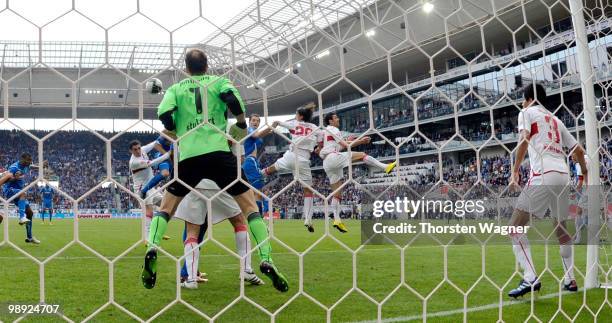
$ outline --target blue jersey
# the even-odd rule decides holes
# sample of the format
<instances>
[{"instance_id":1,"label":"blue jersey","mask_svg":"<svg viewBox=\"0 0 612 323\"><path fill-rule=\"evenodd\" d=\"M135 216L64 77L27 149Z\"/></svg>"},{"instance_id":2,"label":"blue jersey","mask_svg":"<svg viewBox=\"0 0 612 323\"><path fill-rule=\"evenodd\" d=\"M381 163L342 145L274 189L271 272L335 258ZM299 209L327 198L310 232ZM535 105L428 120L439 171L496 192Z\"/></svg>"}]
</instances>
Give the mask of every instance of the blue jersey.
<instances>
[{"instance_id":1,"label":"blue jersey","mask_svg":"<svg viewBox=\"0 0 612 323\"><path fill-rule=\"evenodd\" d=\"M29 166L23 166L18 161L9 166L7 172L11 173L15 177L22 177L18 179L14 178L10 180L4 184L4 190L12 189L13 190L20 190L24 188L25 184L25 180L22 176L28 174L30 170Z\"/></svg>"},{"instance_id":2,"label":"blue jersey","mask_svg":"<svg viewBox=\"0 0 612 323\"><path fill-rule=\"evenodd\" d=\"M250 184L257 189L262 189L265 183L262 175L260 171L259 161L254 157L249 155L245 159L242 168L245 175Z\"/></svg>"},{"instance_id":3,"label":"blue jersey","mask_svg":"<svg viewBox=\"0 0 612 323\"><path fill-rule=\"evenodd\" d=\"M44 203L48 203L52 202L53 196L53 190L50 186L46 186L41 189L41 193L43 200Z\"/></svg>"},{"instance_id":4,"label":"blue jersey","mask_svg":"<svg viewBox=\"0 0 612 323\"><path fill-rule=\"evenodd\" d=\"M250 155L253 151L257 151L262 145L263 147L263 140L260 138L255 138L251 137L249 137L244 141L244 145L245 155L246 156ZM256 132L256 128L250 127L248 127L247 131L249 136L250 135L255 132Z\"/></svg>"}]
</instances>

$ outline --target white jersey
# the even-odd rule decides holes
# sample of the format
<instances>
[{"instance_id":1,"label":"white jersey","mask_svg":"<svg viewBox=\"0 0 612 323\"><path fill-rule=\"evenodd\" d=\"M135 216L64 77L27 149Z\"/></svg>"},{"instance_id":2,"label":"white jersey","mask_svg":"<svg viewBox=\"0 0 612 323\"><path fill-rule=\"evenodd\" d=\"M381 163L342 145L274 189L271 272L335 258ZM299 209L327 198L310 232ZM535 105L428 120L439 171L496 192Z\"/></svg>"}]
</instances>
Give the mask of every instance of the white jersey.
<instances>
[{"instance_id":1,"label":"white jersey","mask_svg":"<svg viewBox=\"0 0 612 323\"><path fill-rule=\"evenodd\" d=\"M550 172L568 173L569 168L566 159L566 155L563 149L566 148L570 150L574 148L577 142L573 135L568 131L563 122L542 106L538 105L534 105L520 112L518 118L518 131L527 130L529 138L528 154L531 170L531 176L538 176Z\"/></svg>"},{"instance_id":2,"label":"white jersey","mask_svg":"<svg viewBox=\"0 0 612 323\"><path fill-rule=\"evenodd\" d=\"M337 139L344 139L343 135L340 130L336 126L328 125L324 133L323 146L319 154L322 159L325 159L328 155L332 153L336 153L342 151L344 147L341 144Z\"/></svg>"},{"instance_id":3,"label":"white jersey","mask_svg":"<svg viewBox=\"0 0 612 323\"><path fill-rule=\"evenodd\" d=\"M132 175L133 186L134 192L140 191L141 187L145 185L153 176L153 172L151 167L156 165L167 159L169 156L169 152L159 157L152 161L148 159L148 154L155 146L155 141L153 142L141 147L141 156L137 157L133 155L130 157L129 166L130 171Z\"/></svg>"},{"instance_id":4,"label":"white jersey","mask_svg":"<svg viewBox=\"0 0 612 323\"><path fill-rule=\"evenodd\" d=\"M310 156L315 147L322 139L322 135L317 126L311 123L294 120L286 122L280 122L279 125L289 130L292 136L292 142L289 149L300 158L310 160Z\"/></svg>"}]
</instances>

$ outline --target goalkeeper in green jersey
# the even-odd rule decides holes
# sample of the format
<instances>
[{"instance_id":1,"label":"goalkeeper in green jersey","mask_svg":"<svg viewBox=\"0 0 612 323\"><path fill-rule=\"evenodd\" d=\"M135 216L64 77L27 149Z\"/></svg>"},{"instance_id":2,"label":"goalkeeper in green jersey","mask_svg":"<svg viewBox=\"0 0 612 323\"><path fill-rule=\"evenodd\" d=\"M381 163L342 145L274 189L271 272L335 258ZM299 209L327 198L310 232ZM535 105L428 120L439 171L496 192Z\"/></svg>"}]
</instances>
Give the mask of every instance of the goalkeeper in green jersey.
<instances>
[{"instance_id":1,"label":"goalkeeper in green jersey","mask_svg":"<svg viewBox=\"0 0 612 323\"><path fill-rule=\"evenodd\" d=\"M247 135L244 104L238 91L227 78L206 74L208 68L207 57L203 51L198 49L190 49L185 55L186 71L191 76L168 88L158 108L158 116L167 131L174 133L180 138L179 145L178 177L186 186L177 181L171 183L164 194L159 211L155 213L150 227L147 250L141 278L144 287L149 289L155 286L157 270L157 251L168 224L182 198L190 191L188 187L195 187L203 179L211 179L221 188L227 188L227 192L235 199L247 221L253 239L259 246L259 255L261 259L260 270L271 279L275 288L284 293L289 289L287 280L274 265L271 256L271 248L266 224L258 210L253 191L241 181L234 182L237 178L237 160L230 150L227 139L224 135L227 125L227 109L236 117L237 123L231 127L229 133L236 140L240 140ZM208 124L202 125L206 107L207 111ZM242 173L243 182L249 182Z\"/></svg>"}]
</instances>

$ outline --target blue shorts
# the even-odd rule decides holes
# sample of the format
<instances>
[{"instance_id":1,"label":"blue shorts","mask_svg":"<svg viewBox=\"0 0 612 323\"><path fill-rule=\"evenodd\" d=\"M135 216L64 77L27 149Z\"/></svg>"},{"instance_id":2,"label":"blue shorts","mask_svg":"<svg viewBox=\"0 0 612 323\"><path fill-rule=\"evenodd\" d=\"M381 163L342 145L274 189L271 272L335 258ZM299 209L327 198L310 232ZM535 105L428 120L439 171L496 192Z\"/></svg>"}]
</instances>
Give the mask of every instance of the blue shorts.
<instances>
[{"instance_id":1,"label":"blue shorts","mask_svg":"<svg viewBox=\"0 0 612 323\"><path fill-rule=\"evenodd\" d=\"M52 209L53 207L53 203L50 201L46 202L48 201L43 201L42 205L42 209Z\"/></svg>"},{"instance_id":2,"label":"blue shorts","mask_svg":"<svg viewBox=\"0 0 612 323\"><path fill-rule=\"evenodd\" d=\"M167 161L161 162L163 163L158 164L156 168L160 171L165 170L171 171L172 167L171 162L166 160Z\"/></svg>"},{"instance_id":3,"label":"blue shorts","mask_svg":"<svg viewBox=\"0 0 612 323\"><path fill-rule=\"evenodd\" d=\"M4 197L7 199L9 199L20 192L22 190L20 189L11 187L7 188L5 187L3 190ZM17 198L12 201L16 206L17 204L19 199Z\"/></svg>"},{"instance_id":4,"label":"blue shorts","mask_svg":"<svg viewBox=\"0 0 612 323\"><path fill-rule=\"evenodd\" d=\"M245 159L242 168L245 175L250 184L257 189L260 190L265 184L263 176L260 172L259 162L254 157L250 156Z\"/></svg>"}]
</instances>

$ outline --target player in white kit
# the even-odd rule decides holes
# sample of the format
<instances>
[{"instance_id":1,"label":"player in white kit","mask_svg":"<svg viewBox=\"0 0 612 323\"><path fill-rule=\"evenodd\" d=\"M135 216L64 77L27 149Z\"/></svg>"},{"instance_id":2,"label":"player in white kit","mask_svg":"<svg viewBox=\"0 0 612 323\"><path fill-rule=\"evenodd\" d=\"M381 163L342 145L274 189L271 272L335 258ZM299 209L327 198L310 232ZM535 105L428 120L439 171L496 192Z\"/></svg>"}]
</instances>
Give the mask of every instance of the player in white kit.
<instances>
[{"instance_id":1,"label":"player in white kit","mask_svg":"<svg viewBox=\"0 0 612 323\"><path fill-rule=\"evenodd\" d=\"M238 205L230 194L226 192L219 193L220 189L214 181L207 179L202 179L195 188L197 192L209 199L216 195L211 201L211 219L213 225L228 219L234 228L237 252L240 257L243 264L243 280L253 285L263 285L264 283L254 272L251 266L251 248L247 223ZM198 287L197 278L200 251L198 240L201 225L206 225L207 213L207 202L194 192L189 192L180 203L176 210L175 217L184 220L186 223L187 237L184 242L185 259L188 275L187 281L183 282L180 286L190 289L195 289Z\"/></svg>"},{"instance_id":2,"label":"player in white kit","mask_svg":"<svg viewBox=\"0 0 612 323\"><path fill-rule=\"evenodd\" d=\"M312 177L310 165L310 160L311 154L319 141L320 143L322 133L318 127L310 122L313 113L314 103L303 107L298 108L296 113L295 120L284 122L275 121L272 125L273 128L280 126L289 130L292 137L292 141L289 150L271 166L265 168L261 173L266 176L273 174L278 171L292 172L296 177L305 184L312 186ZM310 232L315 232L312 223L313 193L308 187L304 186L304 197L303 212L305 220L304 224ZM293 173L296 169L297 173Z\"/></svg>"},{"instance_id":3,"label":"player in white kit","mask_svg":"<svg viewBox=\"0 0 612 323\"><path fill-rule=\"evenodd\" d=\"M140 194L141 189L153 176L152 166L153 167L166 160L170 157L170 151L153 160L149 160L148 153L155 148L156 140L144 146L136 139L129 144L129 150L131 154L129 165L129 169L132 175L133 192ZM149 229L153 214L153 207L161 202L162 197L158 190L152 189L148 191L144 200L145 204L145 236L149 234ZM168 240L168 237L164 235L164 239Z\"/></svg>"},{"instance_id":4,"label":"player in white kit","mask_svg":"<svg viewBox=\"0 0 612 323\"><path fill-rule=\"evenodd\" d=\"M578 289L574 275L573 246L571 237L566 229L565 222L569 209L568 196L570 177L564 148L568 150L582 167L584 176L587 172L583 149L561 121L543 106L546 101L546 93L544 87L540 84L527 86L524 91L523 109L518 115L518 128L520 135L512 177L511 186L516 188L520 180L520 167L528 150L531 175L526 186L518 197L511 222L511 226L524 226L529 222L531 214L542 218L549 208L556 230L564 272L564 289L570 291L577 291ZM540 289L541 285L532 259L528 240L526 234L512 234L513 250L517 260L524 272L523 277L518 287L510 291L508 295L515 298Z\"/></svg>"},{"instance_id":5,"label":"player in white kit","mask_svg":"<svg viewBox=\"0 0 612 323\"><path fill-rule=\"evenodd\" d=\"M362 144L366 144L371 141L371 137L365 136L358 140L354 140L349 136L346 140L339 129L340 123L340 119L336 113L329 113L324 118L325 131L323 141L323 146L319 152L319 156L323 159L323 167L329 179L331 188L334 193L331 204L334 218L333 226L341 232L346 233L348 230L340 218L340 212L341 192L340 187L344 178L343 169L349 166L352 161L363 161L366 165L378 168L386 173L390 173L396 166L396 161L386 164L379 161L363 152L341 152L349 146L354 147Z\"/></svg>"}]
</instances>

